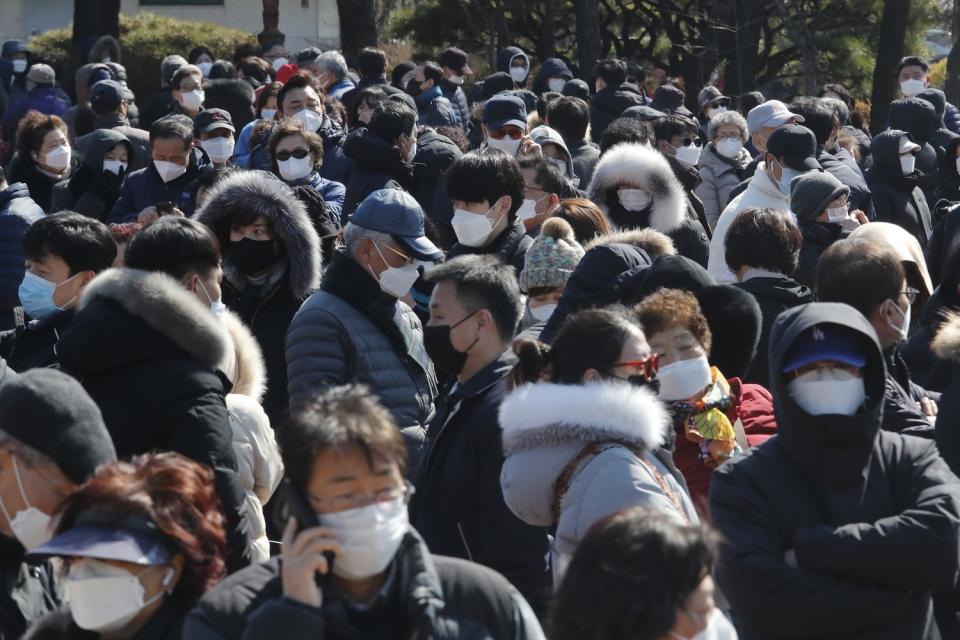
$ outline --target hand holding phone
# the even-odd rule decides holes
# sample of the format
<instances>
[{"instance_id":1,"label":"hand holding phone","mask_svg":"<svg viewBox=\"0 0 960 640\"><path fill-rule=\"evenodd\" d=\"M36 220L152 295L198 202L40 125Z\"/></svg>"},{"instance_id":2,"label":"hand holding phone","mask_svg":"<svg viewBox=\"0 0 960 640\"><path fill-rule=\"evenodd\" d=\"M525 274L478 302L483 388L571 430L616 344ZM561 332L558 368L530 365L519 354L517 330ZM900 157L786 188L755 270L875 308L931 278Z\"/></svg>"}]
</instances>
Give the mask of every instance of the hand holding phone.
<instances>
[{"instance_id":1,"label":"hand holding phone","mask_svg":"<svg viewBox=\"0 0 960 640\"><path fill-rule=\"evenodd\" d=\"M327 576L332 568L332 557L340 552L340 545L335 531L317 526L298 532L297 518L291 517L284 531L282 542L282 554L281 577L284 596L313 607L321 607L323 602L322 581L318 576Z\"/></svg>"}]
</instances>

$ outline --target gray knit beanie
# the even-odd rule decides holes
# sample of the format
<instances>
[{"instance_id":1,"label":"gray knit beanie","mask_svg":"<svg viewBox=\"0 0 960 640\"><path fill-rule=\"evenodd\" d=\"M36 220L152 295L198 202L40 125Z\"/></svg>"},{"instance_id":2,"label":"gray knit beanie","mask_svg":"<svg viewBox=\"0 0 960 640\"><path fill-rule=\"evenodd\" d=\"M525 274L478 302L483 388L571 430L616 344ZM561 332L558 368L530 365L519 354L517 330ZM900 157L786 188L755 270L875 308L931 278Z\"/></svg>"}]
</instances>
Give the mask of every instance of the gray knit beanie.
<instances>
[{"instance_id":1,"label":"gray knit beanie","mask_svg":"<svg viewBox=\"0 0 960 640\"><path fill-rule=\"evenodd\" d=\"M811 224L824 211L829 204L840 196L849 194L850 189L831 174L823 171L811 171L802 174L792 180L790 206L797 218L798 224Z\"/></svg>"},{"instance_id":2,"label":"gray knit beanie","mask_svg":"<svg viewBox=\"0 0 960 640\"><path fill-rule=\"evenodd\" d=\"M533 288L563 288L585 253L584 249L577 242L572 228L567 221L560 218L549 218L543 224L540 233L528 250L525 256L525 265L519 276L520 289L525 292Z\"/></svg>"}]
</instances>

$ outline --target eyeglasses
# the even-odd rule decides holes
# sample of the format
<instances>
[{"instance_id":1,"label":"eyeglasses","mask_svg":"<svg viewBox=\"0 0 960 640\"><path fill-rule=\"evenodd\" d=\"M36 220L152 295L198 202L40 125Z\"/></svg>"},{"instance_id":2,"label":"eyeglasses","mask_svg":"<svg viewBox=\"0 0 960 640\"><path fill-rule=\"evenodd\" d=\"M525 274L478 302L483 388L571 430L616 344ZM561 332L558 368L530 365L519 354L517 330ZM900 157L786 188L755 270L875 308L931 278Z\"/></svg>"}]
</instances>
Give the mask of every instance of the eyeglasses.
<instances>
[{"instance_id":1,"label":"eyeglasses","mask_svg":"<svg viewBox=\"0 0 960 640\"><path fill-rule=\"evenodd\" d=\"M853 365L837 361L826 360L824 361L817 361L800 367L794 370L789 374L793 377L798 377L811 372L826 369L837 369L857 376L861 376L861 368Z\"/></svg>"},{"instance_id":2,"label":"eyeglasses","mask_svg":"<svg viewBox=\"0 0 960 640\"><path fill-rule=\"evenodd\" d=\"M905 291L899 293L904 296L908 299L909 304L914 304L919 294L920 293L918 289L911 287L906 287Z\"/></svg>"},{"instance_id":3,"label":"eyeglasses","mask_svg":"<svg viewBox=\"0 0 960 640\"><path fill-rule=\"evenodd\" d=\"M289 160L291 156L297 159L302 159L306 157L310 154L309 150L301 148L297 148L292 151L281 150L276 153L276 159L279 161L285 161Z\"/></svg>"},{"instance_id":4,"label":"eyeglasses","mask_svg":"<svg viewBox=\"0 0 960 640\"><path fill-rule=\"evenodd\" d=\"M628 361L615 363L613 367L636 367L640 372L634 375L642 375L648 381L655 377L659 369L662 354L652 354L649 358L642 360Z\"/></svg>"},{"instance_id":5,"label":"eyeglasses","mask_svg":"<svg viewBox=\"0 0 960 640\"><path fill-rule=\"evenodd\" d=\"M494 139L499 140L508 137L514 140L520 140L524 135L523 131L517 128L510 129L495 129L490 132L490 136Z\"/></svg>"},{"instance_id":6,"label":"eyeglasses","mask_svg":"<svg viewBox=\"0 0 960 640\"><path fill-rule=\"evenodd\" d=\"M408 503L414 492L414 487L407 482L402 485L386 488L371 494L346 494L330 499L322 499L310 494L306 494L313 506L323 513L332 513L361 508L373 504L381 504L395 501L399 498L403 498L404 504Z\"/></svg>"},{"instance_id":7,"label":"eyeglasses","mask_svg":"<svg viewBox=\"0 0 960 640\"><path fill-rule=\"evenodd\" d=\"M407 255L396 249L385 244L377 243L379 246L384 248L392 252L400 257L404 260L406 265L407 264L414 262L414 258Z\"/></svg>"}]
</instances>

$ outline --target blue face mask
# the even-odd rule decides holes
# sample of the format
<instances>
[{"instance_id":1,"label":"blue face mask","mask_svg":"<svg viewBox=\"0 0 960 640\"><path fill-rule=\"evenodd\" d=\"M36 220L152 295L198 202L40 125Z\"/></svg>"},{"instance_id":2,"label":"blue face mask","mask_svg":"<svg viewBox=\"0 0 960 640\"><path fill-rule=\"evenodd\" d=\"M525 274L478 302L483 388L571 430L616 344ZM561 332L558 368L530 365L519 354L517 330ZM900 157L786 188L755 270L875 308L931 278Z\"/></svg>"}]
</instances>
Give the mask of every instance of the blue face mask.
<instances>
[{"instance_id":1,"label":"blue face mask","mask_svg":"<svg viewBox=\"0 0 960 640\"><path fill-rule=\"evenodd\" d=\"M799 176L802 172L791 169L778 162L782 170L782 174L778 185L781 192L788 197L791 195L791 183L793 179Z\"/></svg>"},{"instance_id":2,"label":"blue face mask","mask_svg":"<svg viewBox=\"0 0 960 640\"><path fill-rule=\"evenodd\" d=\"M54 303L53 298L58 285L27 271L19 287L18 294L22 308L32 319L41 320L48 317L54 313L63 310L75 301L76 296L67 302L63 307L59 307ZM65 284L80 274L76 274L59 284Z\"/></svg>"}]
</instances>

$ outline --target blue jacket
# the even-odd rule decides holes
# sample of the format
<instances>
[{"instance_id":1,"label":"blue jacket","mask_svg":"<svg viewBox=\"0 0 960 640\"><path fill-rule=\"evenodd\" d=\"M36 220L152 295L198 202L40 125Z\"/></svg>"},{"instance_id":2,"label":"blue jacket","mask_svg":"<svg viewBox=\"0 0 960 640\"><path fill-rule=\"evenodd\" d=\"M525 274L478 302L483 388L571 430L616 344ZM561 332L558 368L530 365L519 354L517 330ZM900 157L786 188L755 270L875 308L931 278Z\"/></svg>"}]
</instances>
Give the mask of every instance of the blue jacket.
<instances>
[{"instance_id":1,"label":"blue jacket","mask_svg":"<svg viewBox=\"0 0 960 640\"><path fill-rule=\"evenodd\" d=\"M439 86L434 86L414 98L418 109L418 125L439 127L446 126L454 127L458 125L459 120L450 101L443 96Z\"/></svg>"},{"instance_id":2,"label":"blue jacket","mask_svg":"<svg viewBox=\"0 0 960 640\"><path fill-rule=\"evenodd\" d=\"M960 135L960 109L948 102L945 106L944 117L943 116L944 125L952 132Z\"/></svg>"},{"instance_id":3,"label":"blue jacket","mask_svg":"<svg viewBox=\"0 0 960 640\"><path fill-rule=\"evenodd\" d=\"M340 124L332 120L325 115L317 134L322 138L324 151L323 162L319 175L325 179L346 185L354 165L353 160L345 155L342 148L342 144L346 136ZM235 161L239 152L235 150L234 162L238 167L271 171L271 162L267 148L267 142L273 131L272 127L263 134L250 148L249 139L253 132L248 133L246 143L248 158L246 163Z\"/></svg>"},{"instance_id":4,"label":"blue jacket","mask_svg":"<svg viewBox=\"0 0 960 640\"><path fill-rule=\"evenodd\" d=\"M43 210L31 199L27 186L23 183L15 183L0 191L0 330L14 328L13 309L19 306L18 288L24 276L24 266L25 258L22 245L22 237L29 226L45 216Z\"/></svg>"},{"instance_id":5,"label":"blue jacket","mask_svg":"<svg viewBox=\"0 0 960 640\"><path fill-rule=\"evenodd\" d=\"M342 209L346 191L345 186L341 183L323 178L320 173L315 171L303 179L292 181L285 181L289 186L293 187L306 185L311 187L317 191L323 198L331 215L335 218L336 222L340 222Z\"/></svg>"},{"instance_id":6,"label":"blue jacket","mask_svg":"<svg viewBox=\"0 0 960 640\"><path fill-rule=\"evenodd\" d=\"M251 153L249 142L250 136L254 127L261 120L257 119L248 123L242 128L240 133L237 137L231 162L238 167L247 168Z\"/></svg>"},{"instance_id":7,"label":"blue jacket","mask_svg":"<svg viewBox=\"0 0 960 640\"><path fill-rule=\"evenodd\" d=\"M458 120L457 125L465 131L468 135L471 127L470 107L466 95L461 87L445 79L441 81L440 86L443 95L452 105L456 116Z\"/></svg>"},{"instance_id":8,"label":"blue jacket","mask_svg":"<svg viewBox=\"0 0 960 640\"><path fill-rule=\"evenodd\" d=\"M20 119L31 109L47 115L63 116L71 104L64 99L62 90L56 87L36 87L27 94L24 99L15 104L11 104L4 117L2 124L4 139L12 141Z\"/></svg>"},{"instance_id":9,"label":"blue jacket","mask_svg":"<svg viewBox=\"0 0 960 640\"><path fill-rule=\"evenodd\" d=\"M202 152L198 148L192 147L186 173L174 180L164 184L152 161L146 168L130 173L125 180L113 209L103 222L110 224L136 221L139 213L146 208L159 202L171 202L188 217L193 214L195 206L194 183L201 174L213 170L213 166Z\"/></svg>"}]
</instances>

